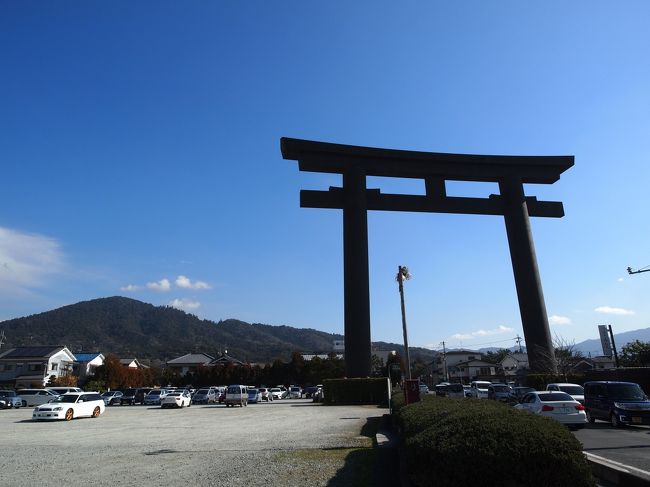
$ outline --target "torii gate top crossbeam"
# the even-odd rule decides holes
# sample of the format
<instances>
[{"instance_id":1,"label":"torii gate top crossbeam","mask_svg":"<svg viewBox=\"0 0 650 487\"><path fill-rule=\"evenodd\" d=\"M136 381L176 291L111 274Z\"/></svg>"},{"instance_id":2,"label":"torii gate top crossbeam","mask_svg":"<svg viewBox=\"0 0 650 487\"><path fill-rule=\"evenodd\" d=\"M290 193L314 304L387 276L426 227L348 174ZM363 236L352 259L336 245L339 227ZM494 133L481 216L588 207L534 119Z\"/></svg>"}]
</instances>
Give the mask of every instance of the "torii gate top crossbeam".
<instances>
[{"instance_id":1,"label":"torii gate top crossbeam","mask_svg":"<svg viewBox=\"0 0 650 487\"><path fill-rule=\"evenodd\" d=\"M328 143L290 138L281 138L281 148L283 159L298 160L300 170L304 171L342 174L351 169L359 169L367 176L414 178L424 179L433 177L452 180L469 181L499 182L505 178L517 177L522 183L551 184L559 180L561 173L573 166L574 156L514 156L458 154L397 150Z\"/></svg>"}]
</instances>

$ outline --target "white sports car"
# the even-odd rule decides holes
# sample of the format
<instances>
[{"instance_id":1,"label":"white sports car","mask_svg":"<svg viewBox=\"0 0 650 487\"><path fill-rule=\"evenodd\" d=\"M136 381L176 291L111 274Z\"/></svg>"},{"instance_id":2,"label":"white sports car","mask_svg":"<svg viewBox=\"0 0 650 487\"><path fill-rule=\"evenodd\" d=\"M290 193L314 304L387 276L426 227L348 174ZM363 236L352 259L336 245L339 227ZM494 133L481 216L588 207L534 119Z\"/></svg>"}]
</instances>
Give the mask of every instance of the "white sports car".
<instances>
[{"instance_id":1,"label":"white sports car","mask_svg":"<svg viewBox=\"0 0 650 487\"><path fill-rule=\"evenodd\" d=\"M64 419L68 421L78 417L91 417L96 418L105 411L105 404L103 399L99 393L95 392L82 392L80 393L69 393L59 396L48 403L37 406L33 411L33 420L55 420Z\"/></svg>"},{"instance_id":2,"label":"white sports car","mask_svg":"<svg viewBox=\"0 0 650 487\"><path fill-rule=\"evenodd\" d=\"M185 406L191 406L191 394L187 391L183 391L181 392L174 392L170 393L161 399L161 408L175 407L182 408Z\"/></svg>"}]
</instances>

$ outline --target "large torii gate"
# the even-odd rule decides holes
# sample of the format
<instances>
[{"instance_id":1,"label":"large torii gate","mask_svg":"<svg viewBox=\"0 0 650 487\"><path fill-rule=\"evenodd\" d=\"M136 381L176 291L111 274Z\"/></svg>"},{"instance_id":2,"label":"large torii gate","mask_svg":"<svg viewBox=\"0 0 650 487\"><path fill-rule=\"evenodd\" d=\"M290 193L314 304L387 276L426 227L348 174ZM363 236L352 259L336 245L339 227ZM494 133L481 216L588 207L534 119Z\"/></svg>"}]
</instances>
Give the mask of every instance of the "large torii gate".
<instances>
[{"instance_id":1,"label":"large torii gate","mask_svg":"<svg viewBox=\"0 0 650 487\"><path fill-rule=\"evenodd\" d=\"M300 207L343 209L344 269L344 319L346 376L363 378L371 373L371 358L367 212L371 210L500 215L504 216L521 316L530 366L533 371L555 370L555 359L530 225L529 216L561 218L564 214L562 202L539 201L524 194L523 183L551 184L559 180L561 174L574 164L574 156L513 156L437 153L362 147L287 138L281 138L282 158L298 161L300 171L342 174L343 187L330 187L328 191L300 190ZM425 181L426 195L382 194L380 190L366 188L366 176L421 179ZM491 195L487 198L451 197L446 194L445 180L498 182L500 195Z\"/></svg>"}]
</instances>

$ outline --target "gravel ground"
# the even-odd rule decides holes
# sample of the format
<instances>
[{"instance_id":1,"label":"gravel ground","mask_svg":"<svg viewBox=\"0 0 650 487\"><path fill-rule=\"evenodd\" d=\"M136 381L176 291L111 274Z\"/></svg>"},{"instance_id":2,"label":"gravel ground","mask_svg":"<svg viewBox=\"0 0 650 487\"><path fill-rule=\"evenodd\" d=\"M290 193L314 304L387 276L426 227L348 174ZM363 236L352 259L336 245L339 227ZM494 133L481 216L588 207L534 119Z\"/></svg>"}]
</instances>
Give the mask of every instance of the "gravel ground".
<instances>
[{"instance_id":1,"label":"gravel ground","mask_svg":"<svg viewBox=\"0 0 650 487\"><path fill-rule=\"evenodd\" d=\"M197 406L181 409L163 409L147 406L110 407L97 419L84 418L71 421L35 422L31 420L31 408L0 411L0 427L2 442L0 461L0 485L26 486L43 485L135 485L181 485L185 479L190 485L205 486L296 486L345 485L345 464L350 452L371 446L371 439L360 434L363 426L387 411L373 406L326 406L296 399L250 405L244 408L229 408L219 405Z\"/></svg>"}]
</instances>

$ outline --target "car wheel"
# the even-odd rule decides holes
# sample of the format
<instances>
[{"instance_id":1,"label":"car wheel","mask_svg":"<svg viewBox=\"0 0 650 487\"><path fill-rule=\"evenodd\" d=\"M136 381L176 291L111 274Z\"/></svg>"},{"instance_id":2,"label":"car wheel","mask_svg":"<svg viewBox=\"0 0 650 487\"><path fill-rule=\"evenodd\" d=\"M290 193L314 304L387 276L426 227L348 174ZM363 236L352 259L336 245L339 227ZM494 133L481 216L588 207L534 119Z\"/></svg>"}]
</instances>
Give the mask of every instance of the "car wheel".
<instances>
[{"instance_id":1,"label":"car wheel","mask_svg":"<svg viewBox=\"0 0 650 487\"><path fill-rule=\"evenodd\" d=\"M73 418L73 409L71 408L67 410L65 414L65 420L67 421L71 421Z\"/></svg>"},{"instance_id":2,"label":"car wheel","mask_svg":"<svg viewBox=\"0 0 650 487\"><path fill-rule=\"evenodd\" d=\"M22 402L22 406L25 407L27 407L27 403L24 399Z\"/></svg>"},{"instance_id":3,"label":"car wheel","mask_svg":"<svg viewBox=\"0 0 650 487\"><path fill-rule=\"evenodd\" d=\"M595 423L595 419L592 415L588 409L586 412L587 421L591 424Z\"/></svg>"},{"instance_id":4,"label":"car wheel","mask_svg":"<svg viewBox=\"0 0 650 487\"><path fill-rule=\"evenodd\" d=\"M100 414L100 409L98 406L94 408L92 415L93 418L97 418Z\"/></svg>"},{"instance_id":5,"label":"car wheel","mask_svg":"<svg viewBox=\"0 0 650 487\"><path fill-rule=\"evenodd\" d=\"M623 425L620 421L618 417L615 413L612 413L610 417L610 420L612 427L617 428L621 428Z\"/></svg>"}]
</instances>

